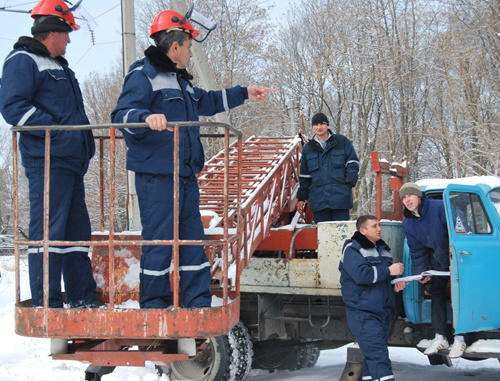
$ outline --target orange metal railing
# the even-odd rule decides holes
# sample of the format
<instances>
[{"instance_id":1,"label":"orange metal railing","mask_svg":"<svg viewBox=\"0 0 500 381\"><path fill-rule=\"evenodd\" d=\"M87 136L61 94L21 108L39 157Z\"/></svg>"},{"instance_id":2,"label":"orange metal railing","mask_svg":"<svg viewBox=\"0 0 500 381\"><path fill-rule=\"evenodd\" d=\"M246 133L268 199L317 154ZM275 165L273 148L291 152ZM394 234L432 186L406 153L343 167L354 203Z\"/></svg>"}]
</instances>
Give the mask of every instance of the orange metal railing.
<instances>
[{"instance_id":1,"label":"orange metal railing","mask_svg":"<svg viewBox=\"0 0 500 381\"><path fill-rule=\"evenodd\" d=\"M14 208L16 279L16 332L22 335L39 337L148 339L192 337L209 337L226 334L239 319L239 276L259 244L267 237L272 225L276 224L284 211L289 211L298 186L298 173L300 154L302 148L301 139L292 137L278 138L266 138L252 137L243 143L240 132L225 124L207 122L185 123L174 125L174 226L173 240L117 239L114 231L115 201L115 148L117 127L138 128L147 124L134 124L120 125L13 127L14 177ZM88 241L50 241L48 218L49 202L50 132L55 130L88 129L109 129L109 236L104 239ZM52 309L48 307L48 245L68 246L79 245L107 248L108 284L107 293L109 304L107 308L93 309ZM171 245L173 249L173 311L132 309L116 311L115 304L117 289L115 282L115 247L138 247L145 245ZM205 240L179 240L178 222L179 146L179 129L192 125L223 128L224 134L203 134L207 137L224 137L224 149L207 163L199 177L200 191L200 209L209 210L221 217L214 230L210 228ZM42 241L19 240L18 156L17 133L22 131L46 129L44 208L44 236ZM200 309L179 309L179 249L180 245L204 245L212 264L212 275L220 280L219 287L223 301L220 307ZM44 247L44 308L32 309L30 300L20 301L19 245L38 245ZM101 180L104 180L103 154L104 150L103 137L97 137L99 141ZM100 206L101 210L100 230L104 231L104 198L101 186ZM229 268L236 270L230 279ZM230 144L231 137L237 137L236 141ZM103 322L103 327L95 322Z\"/></svg>"},{"instance_id":2,"label":"orange metal railing","mask_svg":"<svg viewBox=\"0 0 500 381\"><path fill-rule=\"evenodd\" d=\"M18 333L30 335L32 331L35 336L50 336L49 315L56 320L60 319L55 311L50 312L48 305L48 266L49 258L48 253L49 245L66 246L107 246L108 251L109 281L108 293L109 305L108 309L112 310L115 306L115 285L114 268L115 260L114 256L115 238L114 226L115 206L115 156L116 126L102 125L91 126L50 126L12 127L13 134L14 196L14 212L16 277L16 306L22 307L24 312L30 311L30 301L21 301L20 290L19 245L44 246L44 286L43 309L32 309L34 314L39 316L36 321L46 328L41 330L33 325L29 327L18 327ZM50 164L50 137L51 131L59 130L90 129L109 129L109 159L110 163L109 174L109 217L108 226L109 236L107 240L93 241L49 241L49 198L50 178L49 174ZM38 241L19 240L19 209L18 156L17 133L23 131L42 130L46 130L45 141L45 173L44 196L44 231L43 240ZM196 125L201 126L224 128L224 134L213 135L217 137L224 136L228 148L230 137L236 137L241 145L241 133L228 125L208 122L183 122L172 126L174 130L174 232L173 240L160 240L150 241L138 240L120 241L119 244L134 247L145 245L171 245L173 249L173 297L174 307L179 307L179 246L184 245L204 245L227 246L229 241L235 241L236 237L230 237L228 231L219 238L208 241L179 240L178 221L178 204L179 164L178 160L179 144L179 128ZM227 306L228 300L228 282L222 284L225 296L222 306ZM224 178L225 185L221 190L228 195L229 174L225 173ZM148 126L145 124L126 124L119 127L135 128ZM226 263L228 250L220 249L221 256ZM27 324L26 317L21 313L19 325ZM60 309L60 314L71 316L71 311ZM227 147L224 161L228 163L229 158ZM226 266L223 270L225 274L224 279L228 279ZM101 213L101 231L103 226L103 213ZM80 336L75 328L74 335ZM102 194L99 202L103 204ZM83 332L86 326L81 325ZM103 149L103 143L98 145ZM223 220L228 218L226 213ZM225 328L229 331L232 326ZM233 318L230 323L234 325ZM220 330L215 333L220 335ZM80 335L85 336L84 332Z\"/></svg>"}]
</instances>

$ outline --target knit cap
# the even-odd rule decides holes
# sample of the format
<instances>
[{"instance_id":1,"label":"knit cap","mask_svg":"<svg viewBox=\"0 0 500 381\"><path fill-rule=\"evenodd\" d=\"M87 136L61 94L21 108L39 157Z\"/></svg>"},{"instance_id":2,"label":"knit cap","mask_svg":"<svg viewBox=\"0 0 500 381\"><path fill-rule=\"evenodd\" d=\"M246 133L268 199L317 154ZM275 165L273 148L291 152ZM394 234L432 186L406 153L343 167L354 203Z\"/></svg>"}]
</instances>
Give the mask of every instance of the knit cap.
<instances>
[{"instance_id":1,"label":"knit cap","mask_svg":"<svg viewBox=\"0 0 500 381\"><path fill-rule=\"evenodd\" d=\"M401 188L399 191L400 197L402 200L404 196L408 194L412 194L417 196L421 198L422 196L422 192L420 188L417 184L413 183L405 183Z\"/></svg>"},{"instance_id":2,"label":"knit cap","mask_svg":"<svg viewBox=\"0 0 500 381\"><path fill-rule=\"evenodd\" d=\"M327 116L322 113L317 113L312 117L311 121L311 125L313 126L317 124L324 124L329 125L329 122Z\"/></svg>"},{"instance_id":3,"label":"knit cap","mask_svg":"<svg viewBox=\"0 0 500 381\"><path fill-rule=\"evenodd\" d=\"M62 17L54 15L46 15L48 16L42 15L44 16L37 16L31 29L31 33L34 35L39 33L52 32L70 32L73 30L71 27Z\"/></svg>"}]
</instances>

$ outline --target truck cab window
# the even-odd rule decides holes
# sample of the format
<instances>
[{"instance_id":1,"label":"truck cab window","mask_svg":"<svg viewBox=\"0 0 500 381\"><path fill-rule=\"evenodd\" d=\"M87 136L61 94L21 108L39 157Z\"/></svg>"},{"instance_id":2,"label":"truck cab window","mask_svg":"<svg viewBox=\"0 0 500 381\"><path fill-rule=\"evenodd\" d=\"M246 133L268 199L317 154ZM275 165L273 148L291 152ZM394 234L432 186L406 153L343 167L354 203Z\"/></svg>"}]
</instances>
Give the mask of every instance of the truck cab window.
<instances>
[{"instance_id":1,"label":"truck cab window","mask_svg":"<svg viewBox=\"0 0 500 381\"><path fill-rule=\"evenodd\" d=\"M457 233L476 234L492 234L492 229L491 224L480 197L476 193L456 192L450 192L450 201L452 208L453 220L454 228Z\"/></svg>"},{"instance_id":2,"label":"truck cab window","mask_svg":"<svg viewBox=\"0 0 500 381\"><path fill-rule=\"evenodd\" d=\"M498 189L494 189L490 194L490 198L493 204L498 215L500 216L500 190Z\"/></svg>"}]
</instances>

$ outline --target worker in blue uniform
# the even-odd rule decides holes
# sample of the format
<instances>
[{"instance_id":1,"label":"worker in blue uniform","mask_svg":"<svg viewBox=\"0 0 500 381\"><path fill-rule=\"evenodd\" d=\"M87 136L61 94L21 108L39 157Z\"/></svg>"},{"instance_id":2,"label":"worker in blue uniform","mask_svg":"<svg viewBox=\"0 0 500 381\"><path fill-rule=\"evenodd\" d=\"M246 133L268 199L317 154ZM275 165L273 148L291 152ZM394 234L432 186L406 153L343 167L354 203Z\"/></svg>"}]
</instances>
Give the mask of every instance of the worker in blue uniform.
<instances>
[{"instance_id":1,"label":"worker in blue uniform","mask_svg":"<svg viewBox=\"0 0 500 381\"><path fill-rule=\"evenodd\" d=\"M191 82L192 77L186 70L192 55L191 45L200 32L193 28L188 18L167 9L156 16L150 28L150 36L156 43L145 50L145 58L133 63L124 81L123 88L115 109L111 114L113 123L131 123L146 122L149 127L134 129L122 129L128 148L126 168L136 173L135 182L141 216L143 239L148 240L173 239L173 128L167 126L167 122L186 121L198 121L200 115L211 116L243 104L246 99L259 101L265 99L269 91L276 91L269 88L253 86L247 88L238 86L224 90L208 91L194 87ZM199 209L199 190L196 176L204 167L204 152L200 137L199 127L180 128L179 157L179 238L185 240L204 240L204 232ZM172 247L145 245L142 249L140 276L140 308L168 308L172 301L169 276L171 269ZM184 307L206 307L211 305L211 293L209 289L211 281L210 264L202 246L191 246L181 245L179 261L181 300Z\"/></svg>"},{"instance_id":2,"label":"worker in blue uniform","mask_svg":"<svg viewBox=\"0 0 500 381\"><path fill-rule=\"evenodd\" d=\"M405 283L401 282L391 285L392 278L403 273L404 267L402 263L393 263L389 247L381 238L381 229L379 221L374 215L362 215L356 221L356 231L353 236L344 243L339 269L341 274L340 280L343 299L346 307L346 315L349 326L364 356L362 375L362 380L393 380L394 378L388 351L388 344L391 322L391 314L395 304L394 291L399 291L404 288Z\"/></svg>"},{"instance_id":3,"label":"worker in blue uniform","mask_svg":"<svg viewBox=\"0 0 500 381\"><path fill-rule=\"evenodd\" d=\"M351 141L345 136L338 134L333 134L329 129L329 122L327 116L322 113L317 113L312 117L311 122L315 135L303 148L300 164L299 188L297 194L298 201L297 210L302 213L306 199L308 201L316 223L327 221L335 221L350 220L349 210L353 207L353 199L352 190L356 185L358 179L359 161Z\"/></svg>"},{"instance_id":4,"label":"worker in blue uniform","mask_svg":"<svg viewBox=\"0 0 500 381\"><path fill-rule=\"evenodd\" d=\"M14 50L6 57L1 78L0 97L0 111L8 124L20 126L84 125L89 124L85 111L81 92L77 81L64 56L70 32L79 28L71 11L63 0L42 0L30 11L35 23L31 30L34 38L23 36L15 43ZM51 134L49 214L49 239L65 241L91 241L91 225L85 201L84 176L95 150L92 130L77 130L71 131L53 130ZM61 273L64 280L67 304L71 307L94 307L99 305L96 290L96 283L93 277L88 247L74 246L50 246L49 251L49 307L63 307L63 299L61 291ZM22 161L29 184L30 213L29 236L30 241L43 239L43 209L45 131L21 131L19 144ZM43 306L43 246L29 246L29 272L33 306Z\"/></svg>"}]
</instances>

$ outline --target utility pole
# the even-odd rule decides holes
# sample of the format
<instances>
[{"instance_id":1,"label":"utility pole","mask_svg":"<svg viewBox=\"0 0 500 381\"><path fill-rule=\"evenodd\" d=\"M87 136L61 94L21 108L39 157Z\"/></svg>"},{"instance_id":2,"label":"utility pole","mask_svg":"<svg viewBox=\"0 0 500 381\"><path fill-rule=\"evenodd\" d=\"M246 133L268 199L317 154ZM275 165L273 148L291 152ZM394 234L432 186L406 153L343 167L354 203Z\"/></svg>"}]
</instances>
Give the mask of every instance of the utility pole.
<instances>
[{"instance_id":1,"label":"utility pole","mask_svg":"<svg viewBox=\"0 0 500 381\"><path fill-rule=\"evenodd\" d=\"M297 135L297 125L295 119L295 114L296 102L295 98L294 98L289 101L289 109L290 127L291 135L293 136Z\"/></svg>"},{"instance_id":2,"label":"utility pole","mask_svg":"<svg viewBox=\"0 0 500 381\"><path fill-rule=\"evenodd\" d=\"M136 45L135 22L134 0L121 0L122 22L122 38L123 60L123 73L124 77L127 74L129 66L136 60Z\"/></svg>"},{"instance_id":3,"label":"utility pole","mask_svg":"<svg viewBox=\"0 0 500 381\"><path fill-rule=\"evenodd\" d=\"M126 75L130 66L136 59L136 45L135 22L134 0L121 0L122 22L122 38L123 60L123 76ZM131 171L127 171L127 180L128 190L127 203L128 229L138 231L142 230L142 225L140 219L140 213L135 186L135 173Z\"/></svg>"}]
</instances>

